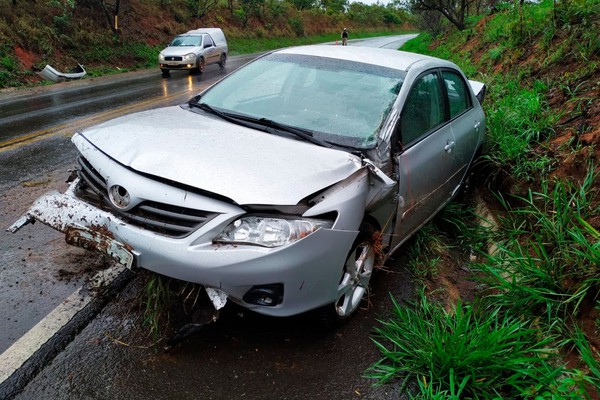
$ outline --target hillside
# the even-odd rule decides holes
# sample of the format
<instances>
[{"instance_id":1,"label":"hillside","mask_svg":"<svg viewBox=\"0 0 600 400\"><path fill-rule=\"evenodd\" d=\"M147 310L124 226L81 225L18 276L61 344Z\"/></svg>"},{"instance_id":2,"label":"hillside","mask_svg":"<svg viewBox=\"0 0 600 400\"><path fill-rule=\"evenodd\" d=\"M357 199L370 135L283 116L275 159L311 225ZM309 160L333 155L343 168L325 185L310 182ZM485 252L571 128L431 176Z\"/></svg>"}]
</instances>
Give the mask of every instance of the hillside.
<instances>
[{"instance_id":1,"label":"hillside","mask_svg":"<svg viewBox=\"0 0 600 400\"><path fill-rule=\"evenodd\" d=\"M338 38L343 27L348 27L355 37L384 32L397 32L411 27L409 15L403 10L388 6L352 3L347 11L321 8L303 8L285 0L270 0L251 2L235 1L137 0L119 1L120 6L115 12L115 1L75 0L56 1L14 0L0 0L0 88L42 83L35 73L48 63L62 71L67 71L79 63L84 65L90 76L140 68L155 67L158 53L177 34L202 26L217 26L223 29L228 38L231 55L268 50L279 47ZM207 9L191 8L194 3L198 5L206 5Z\"/></svg>"}]
</instances>

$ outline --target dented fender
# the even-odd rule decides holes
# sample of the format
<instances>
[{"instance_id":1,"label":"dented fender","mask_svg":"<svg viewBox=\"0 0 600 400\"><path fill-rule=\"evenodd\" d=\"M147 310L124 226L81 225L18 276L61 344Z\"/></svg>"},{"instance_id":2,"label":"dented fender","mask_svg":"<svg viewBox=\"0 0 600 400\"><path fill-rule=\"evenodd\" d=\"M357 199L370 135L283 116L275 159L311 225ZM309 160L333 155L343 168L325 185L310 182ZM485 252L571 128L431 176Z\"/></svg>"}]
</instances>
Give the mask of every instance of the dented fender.
<instances>
[{"instance_id":1,"label":"dented fender","mask_svg":"<svg viewBox=\"0 0 600 400\"><path fill-rule=\"evenodd\" d=\"M315 205L303 215L307 217L317 216L334 211L338 213L338 219L333 228L354 231L358 229L365 215L365 211L369 212L376 209L389 199L396 186L396 182L385 174L369 160L363 160L363 167L342 181L322 192L312 199Z\"/></svg>"}]
</instances>

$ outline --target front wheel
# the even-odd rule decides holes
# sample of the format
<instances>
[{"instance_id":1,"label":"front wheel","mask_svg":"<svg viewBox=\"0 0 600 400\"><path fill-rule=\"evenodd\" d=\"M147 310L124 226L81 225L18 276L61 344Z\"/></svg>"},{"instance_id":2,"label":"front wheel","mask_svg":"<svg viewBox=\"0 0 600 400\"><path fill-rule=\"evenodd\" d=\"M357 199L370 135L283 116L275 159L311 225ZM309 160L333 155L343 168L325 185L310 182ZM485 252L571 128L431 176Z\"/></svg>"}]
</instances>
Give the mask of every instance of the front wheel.
<instances>
[{"instance_id":1,"label":"front wheel","mask_svg":"<svg viewBox=\"0 0 600 400\"><path fill-rule=\"evenodd\" d=\"M205 60L202 56L197 62L197 63L195 68L190 70L190 74L199 73L203 73L205 69Z\"/></svg>"},{"instance_id":2,"label":"front wheel","mask_svg":"<svg viewBox=\"0 0 600 400\"><path fill-rule=\"evenodd\" d=\"M370 227L362 227L358 237L354 243L342 269L340 281L337 290L337 298L334 304L324 307L321 311L320 318L324 326L328 328L337 326L349 319L355 313L364 297L368 293L370 280L376 263L376 255L373 240L374 229Z\"/></svg>"}]
</instances>

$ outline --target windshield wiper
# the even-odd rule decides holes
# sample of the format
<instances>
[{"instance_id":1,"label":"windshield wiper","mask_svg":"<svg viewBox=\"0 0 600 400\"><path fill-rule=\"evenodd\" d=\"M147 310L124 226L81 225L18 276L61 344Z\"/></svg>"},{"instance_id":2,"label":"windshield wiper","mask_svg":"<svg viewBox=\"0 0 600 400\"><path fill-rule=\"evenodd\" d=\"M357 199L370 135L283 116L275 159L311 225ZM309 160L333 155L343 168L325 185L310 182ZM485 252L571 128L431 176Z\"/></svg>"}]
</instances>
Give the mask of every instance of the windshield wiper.
<instances>
[{"instance_id":1,"label":"windshield wiper","mask_svg":"<svg viewBox=\"0 0 600 400\"><path fill-rule=\"evenodd\" d=\"M224 113L220 111L205 103L201 103L197 101L190 100L188 104L191 106L197 107L203 110L211 113L231 122L235 122L231 117Z\"/></svg>"},{"instance_id":2,"label":"windshield wiper","mask_svg":"<svg viewBox=\"0 0 600 400\"><path fill-rule=\"evenodd\" d=\"M334 147L332 144L314 137L312 131L285 125L266 118L259 118L238 114L225 113L214 108L208 104L190 100L189 105L194 106L218 116L227 121L232 123L241 124L245 126L254 128L261 127L263 131L271 133L271 129L288 133L317 145L330 148Z\"/></svg>"},{"instance_id":3,"label":"windshield wiper","mask_svg":"<svg viewBox=\"0 0 600 400\"><path fill-rule=\"evenodd\" d=\"M319 139L313 136L313 132L309 130L294 127L284 124L265 118L254 119L260 124L270 128L292 134L305 140L318 145L325 147L332 148L333 145L325 141Z\"/></svg>"}]
</instances>

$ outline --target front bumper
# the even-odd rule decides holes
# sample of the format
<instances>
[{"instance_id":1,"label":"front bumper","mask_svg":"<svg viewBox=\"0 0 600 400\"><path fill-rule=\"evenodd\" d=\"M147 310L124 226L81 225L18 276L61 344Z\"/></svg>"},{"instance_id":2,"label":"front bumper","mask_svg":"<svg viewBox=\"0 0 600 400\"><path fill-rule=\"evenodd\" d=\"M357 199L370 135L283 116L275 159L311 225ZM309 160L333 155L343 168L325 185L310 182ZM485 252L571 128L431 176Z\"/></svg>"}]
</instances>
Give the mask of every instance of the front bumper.
<instances>
[{"instance_id":1,"label":"front bumper","mask_svg":"<svg viewBox=\"0 0 600 400\"><path fill-rule=\"evenodd\" d=\"M341 272L347 255L358 231L321 229L293 244L276 248L266 248L255 246L214 244L211 238L231 221L231 215L218 216L191 234L182 238L164 236L127 223L111 213L94 207L75 196L76 180L64 194L51 192L39 198L25 214L7 230L15 232L27 223L36 220L64 233L68 243L107 254L118 263L130 267L134 265L171 277L200 284L208 288L226 293L230 300L261 313L276 316L287 316L301 313L335 301ZM262 306L244 302L244 297L253 287L283 284L283 300L275 306Z\"/></svg>"},{"instance_id":2,"label":"front bumper","mask_svg":"<svg viewBox=\"0 0 600 400\"><path fill-rule=\"evenodd\" d=\"M159 65L160 69L179 70L190 70L196 68L196 66L195 62L185 62L181 61L183 62L169 62L159 63Z\"/></svg>"}]
</instances>

